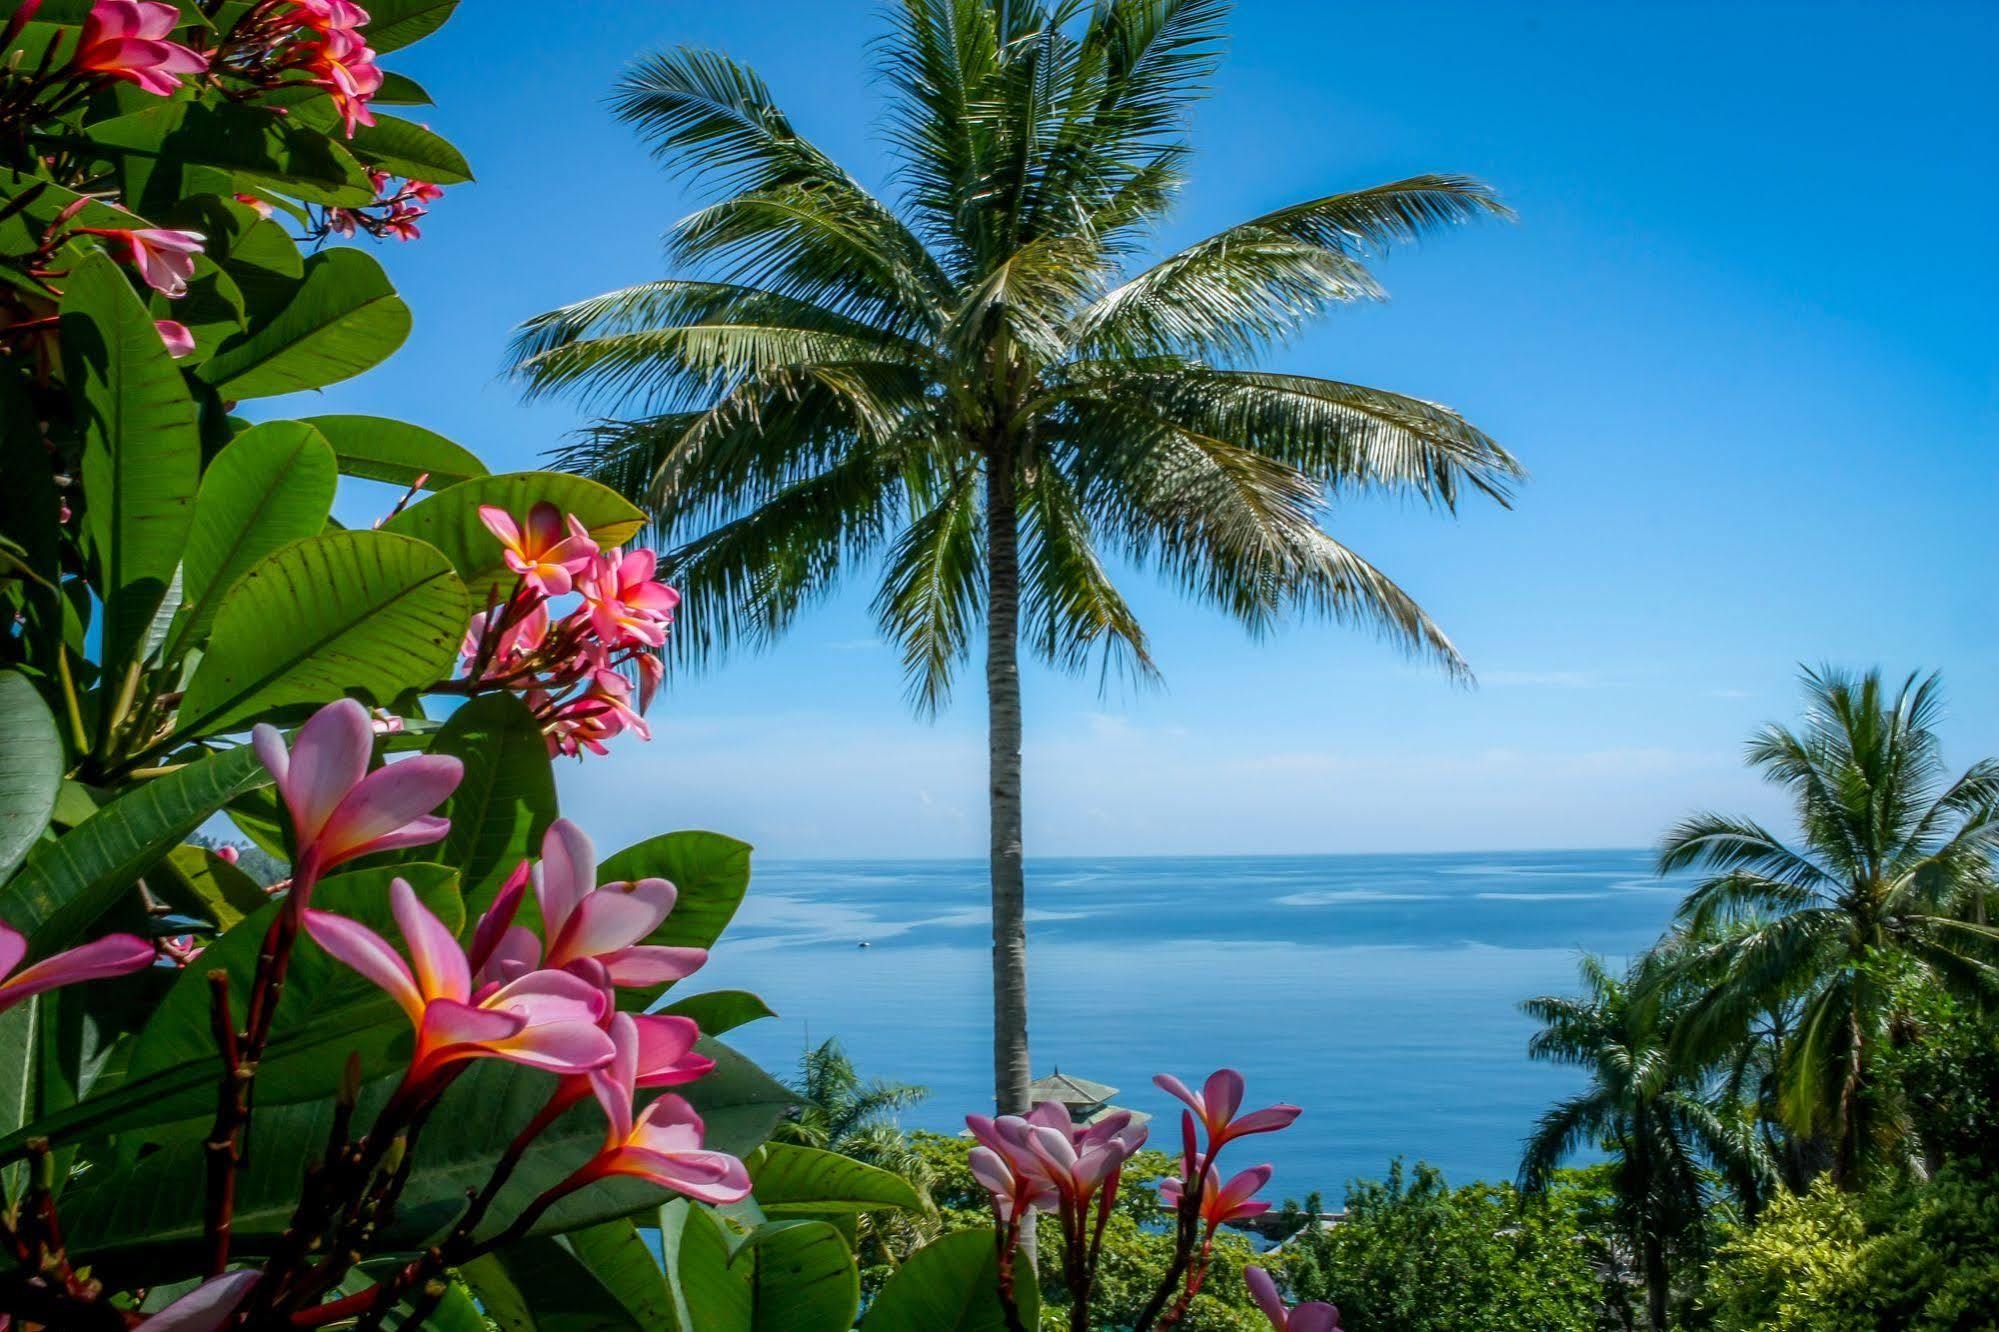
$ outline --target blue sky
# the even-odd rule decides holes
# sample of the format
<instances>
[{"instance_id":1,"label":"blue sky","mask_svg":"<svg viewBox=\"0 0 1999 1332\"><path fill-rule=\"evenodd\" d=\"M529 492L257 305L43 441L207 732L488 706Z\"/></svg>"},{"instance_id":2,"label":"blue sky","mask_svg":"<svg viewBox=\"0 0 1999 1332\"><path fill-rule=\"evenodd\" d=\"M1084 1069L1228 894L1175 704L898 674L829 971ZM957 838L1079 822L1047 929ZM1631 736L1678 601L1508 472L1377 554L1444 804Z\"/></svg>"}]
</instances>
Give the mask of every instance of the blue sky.
<instances>
[{"instance_id":1,"label":"blue sky","mask_svg":"<svg viewBox=\"0 0 1999 1332\"><path fill-rule=\"evenodd\" d=\"M1414 592L1462 646L1481 682L1466 692L1361 633L1303 624L1258 643L1137 575L1126 587L1153 633L1166 687L1136 692L1034 671L1026 695L1029 854L1253 853L1642 845L1698 804L1780 815L1736 757L1754 725L1792 713L1797 661L1942 668L1953 704L1946 755L1957 764L1999 750L1993 451L1999 416L1999 265L1989 238L1999 191L1990 156L1999 110L1988 89L1999 11L1988 5L1332 5L1266 0L1241 7L1215 95L1198 114L1193 184L1162 248L1294 199L1429 170L1468 171L1496 185L1521 219L1433 239L1382 266L1392 302L1343 312L1270 363L1410 392L1457 406L1516 451L1534 473L1512 513L1475 505L1455 520L1392 501L1343 508L1333 529ZM566 6L471 0L442 34L388 62L425 82L440 104L425 114L469 153L481 178L438 204L419 244L382 251L417 316L411 343L388 365L290 410L382 412L442 429L502 468L528 467L578 419L561 404L523 408L497 373L510 326L541 309L663 273L659 236L690 204L603 109L602 93L633 55L678 42L717 47L759 68L800 127L872 184L885 176L865 47L882 26L866 0L741 0L726 6L603 0ZM805 617L782 647L677 685L658 707L658 739L563 773L565 805L611 846L665 826L715 826L782 856L945 856L983 852L983 704L975 685L935 724L905 709L895 655L873 638L866 581Z\"/></svg>"}]
</instances>

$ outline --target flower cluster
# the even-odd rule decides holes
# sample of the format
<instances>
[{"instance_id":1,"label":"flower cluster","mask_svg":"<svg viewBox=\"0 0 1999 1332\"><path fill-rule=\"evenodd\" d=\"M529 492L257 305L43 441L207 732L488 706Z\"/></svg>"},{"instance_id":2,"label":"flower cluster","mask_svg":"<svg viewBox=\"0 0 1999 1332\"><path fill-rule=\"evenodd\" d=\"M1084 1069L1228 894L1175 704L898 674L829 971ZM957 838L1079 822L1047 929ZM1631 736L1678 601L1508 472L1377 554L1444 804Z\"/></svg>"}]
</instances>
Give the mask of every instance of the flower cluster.
<instances>
[{"instance_id":1,"label":"flower cluster","mask_svg":"<svg viewBox=\"0 0 1999 1332\"><path fill-rule=\"evenodd\" d=\"M383 76L361 30L369 20L369 12L348 0L259 0L231 29L218 54L217 64L235 77L258 87L274 87L299 78L328 92L347 138L352 139L358 127L375 124L368 105L383 84Z\"/></svg>"},{"instance_id":2,"label":"flower cluster","mask_svg":"<svg viewBox=\"0 0 1999 1332\"><path fill-rule=\"evenodd\" d=\"M543 727L551 754L607 753L605 741L627 730L646 740L652 734L643 717L664 673L654 650L663 645L680 597L674 590L655 580L656 556L651 550L602 550L579 520L542 501L521 520L494 506L482 506L480 518L499 541L516 584L503 601L497 591L487 610L474 616L464 641L461 693L506 688L523 698ZM575 595L576 604L559 618L550 613L551 600Z\"/></svg>"},{"instance_id":3,"label":"flower cluster","mask_svg":"<svg viewBox=\"0 0 1999 1332\"><path fill-rule=\"evenodd\" d=\"M1101 1241L1126 1162L1145 1142L1147 1133L1127 1111L1110 1111L1087 1123L1076 1124L1062 1105L1045 1101L1023 1116L966 1116L967 1127L977 1142L968 1161L973 1174L989 1194L999 1234L1001 1298L1012 1309L1012 1254L1036 1210L1053 1210L1063 1239L1063 1275L1075 1308L1087 1308L1093 1292ZM1182 1115L1181 1173L1161 1185L1161 1199L1176 1219L1174 1257L1137 1325L1140 1330L1169 1327L1183 1318L1207 1276L1217 1229L1263 1214L1270 1205L1255 1198L1272 1174L1270 1165L1257 1165L1223 1181L1214 1168L1219 1152L1235 1139L1288 1127L1301 1111L1286 1103L1239 1115L1245 1083L1238 1072L1225 1068L1211 1075L1197 1093L1169 1074L1156 1077L1155 1084L1187 1105ZM1289 1327L1321 1332L1337 1328L1337 1313L1328 1306L1300 1306ZM1281 1332L1284 1311L1271 1285L1267 1303L1260 1287L1254 1293ZM1331 1322L1320 1321L1313 1309L1329 1310Z\"/></svg>"},{"instance_id":4,"label":"flower cluster","mask_svg":"<svg viewBox=\"0 0 1999 1332\"><path fill-rule=\"evenodd\" d=\"M400 179L380 170L371 170L368 176L377 198L367 207L332 207L324 210L314 236L319 239L329 235L351 237L361 231L377 238L390 237L403 241L419 239L422 233L418 223L429 211L423 206L442 198L444 191L439 185L416 179Z\"/></svg>"}]
</instances>

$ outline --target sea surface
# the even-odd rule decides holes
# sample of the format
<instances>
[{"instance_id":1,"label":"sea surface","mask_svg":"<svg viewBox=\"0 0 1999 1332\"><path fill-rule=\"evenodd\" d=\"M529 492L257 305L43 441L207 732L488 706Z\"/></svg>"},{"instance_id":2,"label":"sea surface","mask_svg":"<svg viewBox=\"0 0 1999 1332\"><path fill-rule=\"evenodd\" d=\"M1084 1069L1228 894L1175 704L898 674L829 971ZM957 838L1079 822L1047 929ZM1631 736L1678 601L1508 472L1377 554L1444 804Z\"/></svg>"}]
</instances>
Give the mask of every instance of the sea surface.
<instances>
[{"instance_id":1,"label":"sea surface","mask_svg":"<svg viewBox=\"0 0 1999 1332\"><path fill-rule=\"evenodd\" d=\"M1028 864L1031 1042L1036 1076L1055 1068L1121 1089L1113 1103L1153 1113L1156 1145L1177 1146L1177 1105L1149 1083L1153 1072L1170 1071L1191 1082L1222 1064L1244 1071L1251 1106L1284 1099L1306 1107L1296 1126L1239 1146L1238 1164L1275 1163L1272 1196L1339 1195L1350 1178L1380 1175L1394 1156L1435 1163L1453 1182L1513 1177L1521 1142L1541 1110L1581 1084L1578 1072L1529 1061L1524 1048L1534 1026L1516 1007L1528 995L1575 992L1577 950L1627 957L1656 939L1685 885L1656 878L1643 850L1527 853L1035 860ZM928 1099L902 1117L906 1126L957 1132L965 1112L991 1109L989 950L984 862L758 862L749 899L694 988L754 989L780 1014L728 1038L773 1071L789 1072L805 1045L838 1036L864 1076L926 1084Z\"/></svg>"}]
</instances>

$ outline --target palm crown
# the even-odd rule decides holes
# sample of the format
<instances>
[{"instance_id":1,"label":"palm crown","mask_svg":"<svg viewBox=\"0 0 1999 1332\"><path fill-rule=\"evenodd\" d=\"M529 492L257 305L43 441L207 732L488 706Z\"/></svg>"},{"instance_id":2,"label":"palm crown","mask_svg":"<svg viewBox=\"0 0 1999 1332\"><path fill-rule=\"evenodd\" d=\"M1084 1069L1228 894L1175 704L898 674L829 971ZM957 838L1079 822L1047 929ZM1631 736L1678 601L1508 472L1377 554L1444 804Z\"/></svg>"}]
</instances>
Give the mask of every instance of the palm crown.
<instances>
[{"instance_id":1,"label":"palm crown","mask_svg":"<svg viewBox=\"0 0 1999 1332\"><path fill-rule=\"evenodd\" d=\"M1991 855L1999 836L1999 762L1985 760L1947 780L1934 729L1942 704L1937 678L1910 677L1891 693L1876 671L1857 677L1819 670L1805 675L1809 707L1801 729L1770 725L1749 744L1748 760L1792 795L1802 844L1796 849L1752 820L1709 814L1690 817L1668 833L1659 856L1662 872L1697 866L1709 871L1682 905L1682 923L1689 935L1710 941L1688 951L1674 975L1697 977L1705 988L1687 1015L1679 1043L1691 1058L1702 1061L1729 1047L1761 1015L1790 1005L1796 1012L1778 1076L1780 1105L1796 1131L1832 1140L1836 1175L1846 1182L1888 1120L1870 1098L1873 1051L1893 1014L1897 976L1913 974L1978 994L1999 977L1992 963L1999 934L1983 921L1993 888Z\"/></svg>"},{"instance_id":2,"label":"palm crown","mask_svg":"<svg viewBox=\"0 0 1999 1332\"><path fill-rule=\"evenodd\" d=\"M1213 65L1221 4L1164 2L1082 6L908 0L883 51L902 207L887 206L795 132L755 74L717 54L683 50L646 59L621 82L614 103L668 161L720 196L672 228L671 260L705 277L658 281L587 300L529 321L516 340L516 367L532 389L644 404L642 418L598 424L569 448L565 463L643 497L676 550L671 570L688 601L682 645L698 651L774 634L862 554L887 554L876 609L903 651L916 697L934 707L967 649L986 595L987 506L1018 511L1020 592L1029 646L1056 664L1080 666L1100 647L1147 671L1146 637L1105 569L1109 552L1153 567L1253 627L1299 605L1368 620L1460 667L1448 639L1398 587L1319 526L1329 489L1390 484L1449 506L1468 488L1503 497L1516 462L1454 411L1415 398L1326 379L1223 368L1292 332L1331 305L1381 295L1364 261L1376 249L1450 223L1505 212L1483 185L1434 174L1293 205L1228 229L1127 277L1121 274L1180 186L1186 110Z\"/></svg>"}]
</instances>

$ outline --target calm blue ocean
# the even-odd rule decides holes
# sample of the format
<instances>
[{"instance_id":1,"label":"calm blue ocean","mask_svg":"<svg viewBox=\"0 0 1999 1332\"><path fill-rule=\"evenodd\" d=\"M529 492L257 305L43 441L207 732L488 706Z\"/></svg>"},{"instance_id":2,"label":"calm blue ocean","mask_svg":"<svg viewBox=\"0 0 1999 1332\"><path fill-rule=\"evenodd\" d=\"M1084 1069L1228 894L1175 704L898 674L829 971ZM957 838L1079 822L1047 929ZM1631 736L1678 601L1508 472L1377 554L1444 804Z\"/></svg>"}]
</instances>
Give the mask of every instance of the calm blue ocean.
<instances>
[{"instance_id":1,"label":"calm blue ocean","mask_svg":"<svg viewBox=\"0 0 1999 1332\"><path fill-rule=\"evenodd\" d=\"M1456 1181L1513 1176L1520 1142L1540 1110L1579 1083L1575 1072L1529 1062L1523 1050L1533 1027L1515 1007L1527 995L1574 990L1577 949L1627 956L1650 943L1669 919L1682 887L1656 879L1642 850L1428 855L1045 860L1029 863L1032 1046L1037 1076L1055 1067L1121 1088L1117 1103L1162 1116L1164 1146L1177 1142L1171 1103L1148 1079L1162 1069L1191 1080L1224 1063L1244 1070L1252 1105L1284 1098L1307 1108L1294 1129L1243 1148L1242 1165L1268 1158L1279 1168L1270 1192L1298 1197L1317 1187L1335 1200L1348 1178L1380 1174L1394 1155L1434 1162ZM732 1041L773 1069L790 1069L806 1042L839 1036L865 1075L927 1084L931 1096L904 1123L955 1132L966 1112L990 1109L988 936L983 862L776 862L758 862L750 898L698 985L755 989L782 1015L733 1035Z\"/></svg>"}]
</instances>

